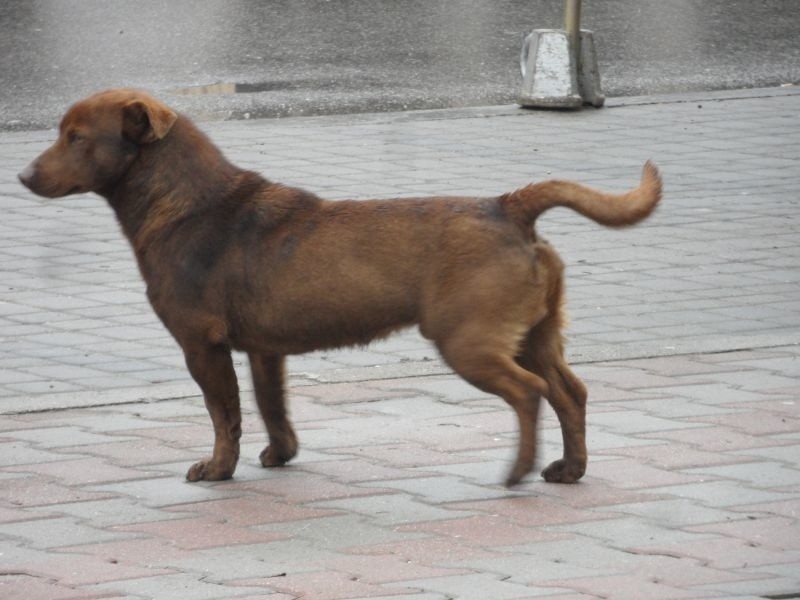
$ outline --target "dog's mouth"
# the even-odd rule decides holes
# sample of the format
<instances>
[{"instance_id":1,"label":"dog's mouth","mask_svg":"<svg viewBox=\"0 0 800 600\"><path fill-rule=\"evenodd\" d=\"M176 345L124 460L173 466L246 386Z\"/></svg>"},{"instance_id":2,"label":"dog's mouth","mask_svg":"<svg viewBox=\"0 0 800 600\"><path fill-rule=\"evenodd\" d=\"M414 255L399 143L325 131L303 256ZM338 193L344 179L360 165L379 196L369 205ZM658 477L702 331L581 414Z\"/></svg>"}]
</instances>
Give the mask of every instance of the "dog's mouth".
<instances>
[{"instance_id":1,"label":"dog's mouth","mask_svg":"<svg viewBox=\"0 0 800 600\"><path fill-rule=\"evenodd\" d=\"M64 197L70 195L82 193L85 191L81 185L74 185L66 189L56 185L42 185L39 181L35 180L22 181L23 184L36 194L42 197L54 199Z\"/></svg>"}]
</instances>

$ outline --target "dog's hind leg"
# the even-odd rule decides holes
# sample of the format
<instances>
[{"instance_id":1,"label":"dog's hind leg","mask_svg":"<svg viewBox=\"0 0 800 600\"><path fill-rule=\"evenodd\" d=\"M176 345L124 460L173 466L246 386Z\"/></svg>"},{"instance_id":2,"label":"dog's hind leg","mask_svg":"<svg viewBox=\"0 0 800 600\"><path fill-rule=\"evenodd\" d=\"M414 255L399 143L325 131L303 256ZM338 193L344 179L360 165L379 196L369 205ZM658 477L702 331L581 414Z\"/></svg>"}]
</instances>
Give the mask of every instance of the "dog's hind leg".
<instances>
[{"instance_id":1,"label":"dog's hind leg","mask_svg":"<svg viewBox=\"0 0 800 600\"><path fill-rule=\"evenodd\" d=\"M536 445L536 428L541 394L547 393L547 385L539 376L522 368L504 351L492 348L482 336L464 335L448 336L447 341L437 344L446 362L464 379L481 390L500 396L515 410L519 424L519 443L516 461L506 480L506 485L510 487L516 484L534 468Z\"/></svg>"},{"instance_id":2,"label":"dog's hind leg","mask_svg":"<svg viewBox=\"0 0 800 600\"><path fill-rule=\"evenodd\" d=\"M518 363L526 369L541 376L547 383L549 390L547 398L556 413L561 427L564 449L563 458L555 461L545 468L542 475L547 482L573 483L582 477L585 472L587 461L587 451L585 439L585 423L587 392L585 386L569 367L564 358L559 319L558 314L548 318L531 330L517 359Z\"/></svg>"},{"instance_id":3,"label":"dog's hind leg","mask_svg":"<svg viewBox=\"0 0 800 600\"><path fill-rule=\"evenodd\" d=\"M285 360L283 356L265 356L251 353L249 356L257 404L267 429L270 444L260 453L261 464L266 467L281 466L290 460L296 455L298 448L297 438L289 419L285 400L284 381L284 364Z\"/></svg>"},{"instance_id":4,"label":"dog's hind leg","mask_svg":"<svg viewBox=\"0 0 800 600\"><path fill-rule=\"evenodd\" d=\"M233 475L239 456L239 442L241 435L241 418L238 385L229 348L219 345L218 346L189 348L186 352L186 362L192 376L202 389L206 406L213 424L215 436L213 455L209 458L195 463L188 471L186 477L189 481L205 480L210 481L228 479Z\"/></svg>"}]
</instances>

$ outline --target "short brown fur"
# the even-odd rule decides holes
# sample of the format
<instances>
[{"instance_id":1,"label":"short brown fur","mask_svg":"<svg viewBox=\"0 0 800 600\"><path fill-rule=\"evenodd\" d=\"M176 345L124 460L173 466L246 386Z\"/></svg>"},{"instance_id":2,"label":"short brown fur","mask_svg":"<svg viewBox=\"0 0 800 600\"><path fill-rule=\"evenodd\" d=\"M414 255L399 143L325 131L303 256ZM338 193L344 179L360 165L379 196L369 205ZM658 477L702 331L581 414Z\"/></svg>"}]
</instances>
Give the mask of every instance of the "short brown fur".
<instances>
[{"instance_id":1,"label":"short brown fur","mask_svg":"<svg viewBox=\"0 0 800 600\"><path fill-rule=\"evenodd\" d=\"M257 403L267 428L270 443L260 455L263 466L282 465L294 457L299 445L288 417L284 391L284 359L286 355L367 342L416 323L456 373L480 389L502 397L517 413L520 432L518 455L506 482L513 486L534 467L539 399L544 395L555 410L562 428L565 455L542 472L548 482L575 482L586 469L585 420L586 388L565 363L563 347L563 266L554 249L535 235L534 223L539 214L554 206L566 206L606 226L629 226L648 216L661 198L661 181L655 165L646 163L639 188L622 195L605 194L571 182L545 181L492 199L436 198L327 202L306 191L274 183L232 165L192 123L146 93L134 90L109 90L72 105L61 122L58 140L19 175L23 183L37 194L52 198L91 190L107 198L133 248L153 308L184 351L189 370L201 388L216 433L212 455L189 468L189 481L231 478L238 460L241 423L238 388L230 351L244 351L249 355Z\"/></svg>"}]
</instances>

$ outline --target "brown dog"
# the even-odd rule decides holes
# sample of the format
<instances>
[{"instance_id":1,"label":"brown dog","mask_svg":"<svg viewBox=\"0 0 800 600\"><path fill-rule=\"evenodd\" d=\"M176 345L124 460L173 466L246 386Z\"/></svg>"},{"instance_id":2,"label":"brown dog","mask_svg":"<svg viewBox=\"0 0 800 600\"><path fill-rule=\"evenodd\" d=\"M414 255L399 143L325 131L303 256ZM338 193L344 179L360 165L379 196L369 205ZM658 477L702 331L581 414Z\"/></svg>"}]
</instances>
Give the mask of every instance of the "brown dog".
<instances>
[{"instance_id":1,"label":"brown dog","mask_svg":"<svg viewBox=\"0 0 800 600\"><path fill-rule=\"evenodd\" d=\"M545 181L492 199L442 198L328 202L300 189L289 188L233 166L190 121L142 91L113 90L96 94L72 106L61 121L58 140L19 175L23 184L40 196L55 197L92 191L107 198L134 250L154 310L183 349L190 373L202 389L216 438L212 456L193 465L186 474L189 481L230 479L238 462L241 425L238 388L230 351L245 351L249 356L257 401L270 441L260 457L264 466L282 465L296 455L298 444L285 407L283 364L285 355L369 342L416 323L454 371L476 387L504 398L518 414L520 434L518 456L506 484L514 485L533 468L537 415L541 395L553 406L562 428L565 455L542 472L549 482L575 482L586 468L585 423L586 389L564 361L562 333L562 263L554 250L534 233L535 218L553 206L566 206L607 227L633 225L648 216L661 198L661 181L655 165L646 163L639 188L622 195L605 194L567 181Z\"/></svg>"}]
</instances>

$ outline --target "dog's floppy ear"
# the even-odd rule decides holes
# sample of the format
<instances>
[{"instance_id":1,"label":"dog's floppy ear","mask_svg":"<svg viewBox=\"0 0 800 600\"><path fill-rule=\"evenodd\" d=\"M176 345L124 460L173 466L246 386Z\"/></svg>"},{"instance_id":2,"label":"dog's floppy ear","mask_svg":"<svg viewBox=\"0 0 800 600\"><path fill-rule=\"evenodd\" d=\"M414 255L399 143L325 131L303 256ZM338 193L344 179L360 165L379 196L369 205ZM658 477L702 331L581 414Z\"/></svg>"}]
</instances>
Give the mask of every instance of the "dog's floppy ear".
<instances>
[{"instance_id":1,"label":"dog's floppy ear","mask_svg":"<svg viewBox=\"0 0 800 600\"><path fill-rule=\"evenodd\" d=\"M164 104L151 98L131 100L122 107L123 123L123 134L133 142L141 144L151 143L163 138L170 130L177 118L177 114Z\"/></svg>"}]
</instances>

